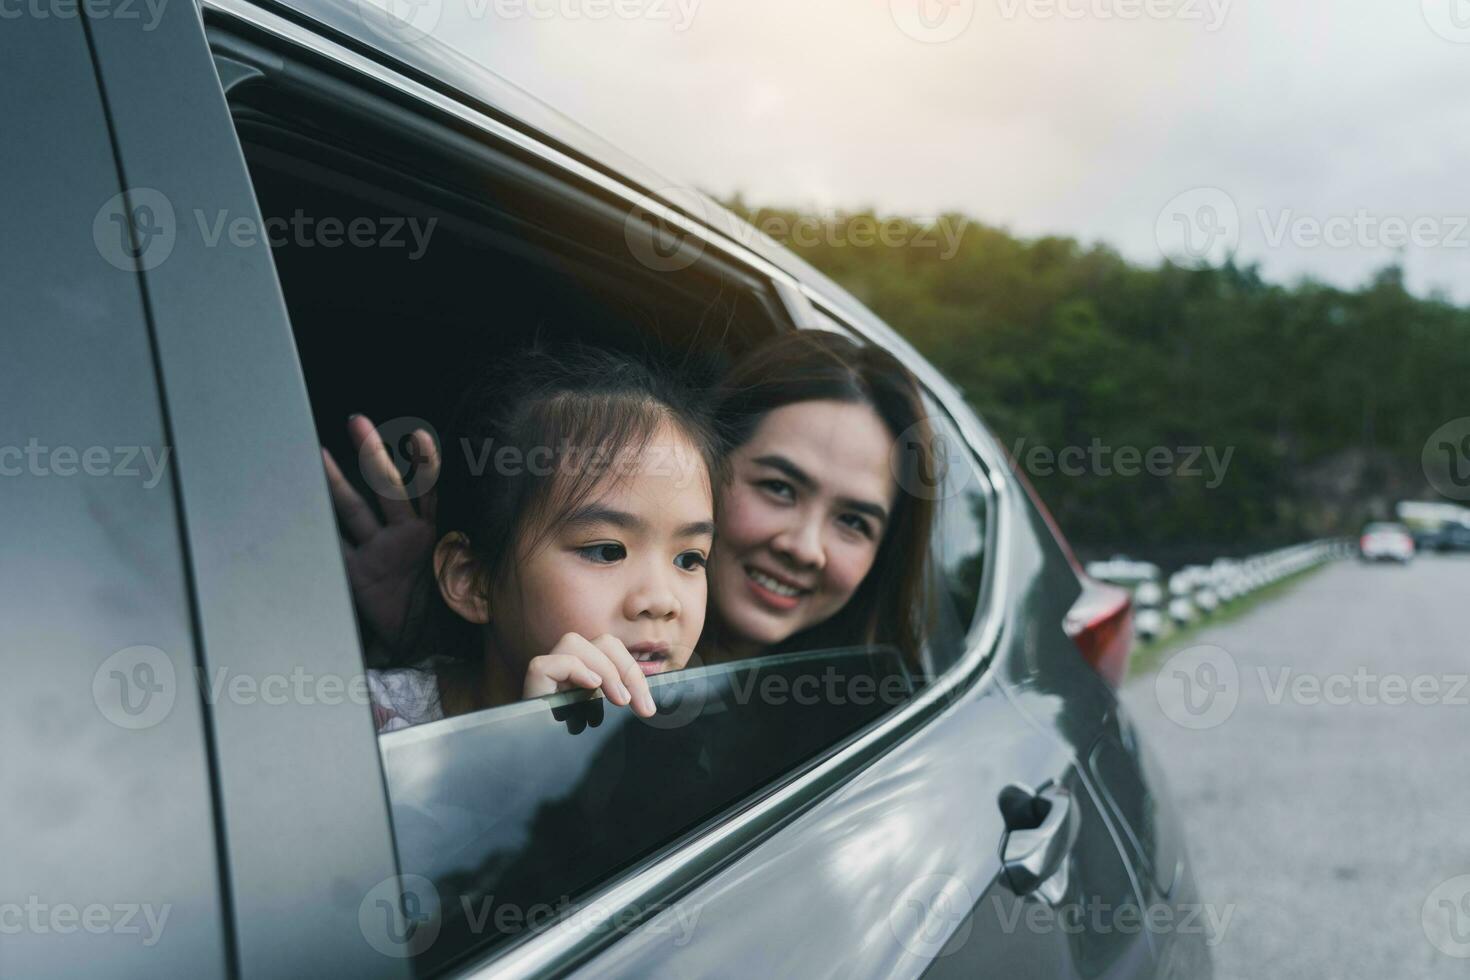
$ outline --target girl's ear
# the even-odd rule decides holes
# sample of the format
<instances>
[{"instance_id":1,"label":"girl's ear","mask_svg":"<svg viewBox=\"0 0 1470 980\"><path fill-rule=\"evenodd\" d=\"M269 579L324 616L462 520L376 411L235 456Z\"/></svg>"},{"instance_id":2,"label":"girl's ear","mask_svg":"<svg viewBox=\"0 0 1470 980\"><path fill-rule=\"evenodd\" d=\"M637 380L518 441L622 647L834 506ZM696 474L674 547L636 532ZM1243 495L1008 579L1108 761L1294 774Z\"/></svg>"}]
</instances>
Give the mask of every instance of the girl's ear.
<instances>
[{"instance_id":1,"label":"girl's ear","mask_svg":"<svg viewBox=\"0 0 1470 980\"><path fill-rule=\"evenodd\" d=\"M433 557L436 581L442 597L451 610L469 622L481 625L488 623L490 617L489 600L477 585L481 581L479 560L473 555L468 538L460 532L452 532L444 536L436 545Z\"/></svg>"}]
</instances>

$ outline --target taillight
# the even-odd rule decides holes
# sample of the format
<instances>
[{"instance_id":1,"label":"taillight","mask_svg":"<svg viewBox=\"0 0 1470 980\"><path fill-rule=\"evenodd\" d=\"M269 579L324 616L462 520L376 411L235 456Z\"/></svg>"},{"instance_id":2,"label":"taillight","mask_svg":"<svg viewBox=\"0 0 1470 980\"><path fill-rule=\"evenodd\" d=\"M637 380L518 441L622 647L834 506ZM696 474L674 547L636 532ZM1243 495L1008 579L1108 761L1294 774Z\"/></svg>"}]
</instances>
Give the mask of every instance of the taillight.
<instances>
[{"instance_id":1,"label":"taillight","mask_svg":"<svg viewBox=\"0 0 1470 980\"><path fill-rule=\"evenodd\" d=\"M1360 549L1368 547L1369 541L1369 536L1365 535L1360 538Z\"/></svg>"},{"instance_id":2,"label":"taillight","mask_svg":"<svg viewBox=\"0 0 1470 980\"><path fill-rule=\"evenodd\" d=\"M1086 661L1113 687L1118 687L1126 677L1133 640L1133 611L1131 595L1127 590L1105 583L1083 578L1083 592L1066 617L1064 629L1078 647Z\"/></svg>"}]
</instances>

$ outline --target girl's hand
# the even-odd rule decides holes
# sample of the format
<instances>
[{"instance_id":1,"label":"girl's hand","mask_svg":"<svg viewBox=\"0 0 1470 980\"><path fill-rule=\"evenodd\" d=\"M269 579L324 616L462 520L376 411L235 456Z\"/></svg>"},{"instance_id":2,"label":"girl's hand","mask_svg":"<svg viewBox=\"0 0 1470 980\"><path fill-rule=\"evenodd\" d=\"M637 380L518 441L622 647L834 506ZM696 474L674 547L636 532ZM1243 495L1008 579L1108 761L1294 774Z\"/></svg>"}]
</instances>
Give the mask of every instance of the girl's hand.
<instances>
[{"instance_id":1,"label":"girl's hand","mask_svg":"<svg viewBox=\"0 0 1470 980\"><path fill-rule=\"evenodd\" d=\"M342 532L342 549L354 598L365 624L380 642L391 647L400 641L409 612L416 575L428 565L434 544L435 483L440 467L439 451L432 437L422 429L413 432L413 445L426 470L421 477L429 489L420 496L417 510L406 496L399 473L371 420L356 414L348 420L349 441L357 453L369 486L398 488L399 494L379 493L383 522L345 477L326 448L322 453L332 499Z\"/></svg>"},{"instance_id":2,"label":"girl's hand","mask_svg":"<svg viewBox=\"0 0 1470 980\"><path fill-rule=\"evenodd\" d=\"M601 690L607 699L618 706L629 705L639 717L651 717L657 712L646 677L622 642L608 633L591 641L577 633L567 633L548 654L534 658L529 664L522 696L529 699L572 689Z\"/></svg>"}]
</instances>

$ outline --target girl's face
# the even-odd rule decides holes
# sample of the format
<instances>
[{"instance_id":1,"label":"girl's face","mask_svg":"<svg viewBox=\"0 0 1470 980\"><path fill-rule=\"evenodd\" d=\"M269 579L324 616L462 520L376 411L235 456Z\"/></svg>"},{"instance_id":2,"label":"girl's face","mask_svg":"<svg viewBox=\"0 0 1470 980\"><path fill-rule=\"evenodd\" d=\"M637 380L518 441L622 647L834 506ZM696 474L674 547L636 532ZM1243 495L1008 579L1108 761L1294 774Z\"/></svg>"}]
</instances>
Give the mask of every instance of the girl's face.
<instances>
[{"instance_id":1,"label":"girl's face","mask_svg":"<svg viewBox=\"0 0 1470 980\"><path fill-rule=\"evenodd\" d=\"M558 523L534 553L517 563L510 577L489 596L489 624L495 646L521 664L548 652L569 632L592 640L609 633L621 641L649 674L683 668L691 655L704 625L707 596L706 567L714 530L710 483L703 457L686 437L666 425L652 438L644 452L610 467L614 472L578 511Z\"/></svg>"},{"instance_id":2,"label":"girl's face","mask_svg":"<svg viewBox=\"0 0 1470 980\"><path fill-rule=\"evenodd\" d=\"M890 465L894 438L871 406L831 401L806 401L785 406L766 414L749 440L730 455L730 480L722 491L717 546L711 559L710 580L716 604L734 649L773 645L836 614L851 598L871 568L899 492Z\"/></svg>"}]
</instances>

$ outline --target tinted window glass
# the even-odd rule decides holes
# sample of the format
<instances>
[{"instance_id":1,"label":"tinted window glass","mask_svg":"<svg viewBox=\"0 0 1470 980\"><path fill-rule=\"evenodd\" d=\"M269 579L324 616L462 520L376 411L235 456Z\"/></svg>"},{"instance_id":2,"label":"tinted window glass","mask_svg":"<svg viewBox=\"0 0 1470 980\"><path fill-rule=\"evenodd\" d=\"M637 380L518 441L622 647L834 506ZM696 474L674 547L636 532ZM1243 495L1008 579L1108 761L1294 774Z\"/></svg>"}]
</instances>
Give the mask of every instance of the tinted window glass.
<instances>
[{"instance_id":1,"label":"tinted window glass","mask_svg":"<svg viewBox=\"0 0 1470 980\"><path fill-rule=\"evenodd\" d=\"M964 641L975 619L985 565L987 519L989 504L987 479L952 420L931 400L928 404L934 429L936 506L933 543L931 626L929 645L932 669L942 672L963 654Z\"/></svg>"},{"instance_id":2,"label":"tinted window glass","mask_svg":"<svg viewBox=\"0 0 1470 980\"><path fill-rule=\"evenodd\" d=\"M405 894L406 911L433 940L418 952L421 967L435 969L464 954L555 923L578 896L829 751L914 694L914 682L895 649L856 649L790 655L695 669L649 678L660 712L648 721L581 693L556 695L391 733L380 738L403 876L418 876L433 884Z\"/></svg>"}]
</instances>

